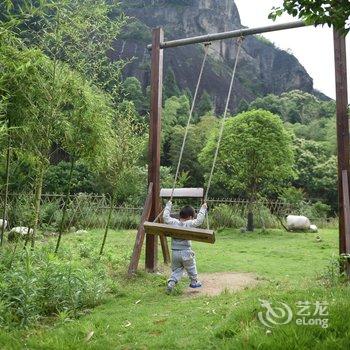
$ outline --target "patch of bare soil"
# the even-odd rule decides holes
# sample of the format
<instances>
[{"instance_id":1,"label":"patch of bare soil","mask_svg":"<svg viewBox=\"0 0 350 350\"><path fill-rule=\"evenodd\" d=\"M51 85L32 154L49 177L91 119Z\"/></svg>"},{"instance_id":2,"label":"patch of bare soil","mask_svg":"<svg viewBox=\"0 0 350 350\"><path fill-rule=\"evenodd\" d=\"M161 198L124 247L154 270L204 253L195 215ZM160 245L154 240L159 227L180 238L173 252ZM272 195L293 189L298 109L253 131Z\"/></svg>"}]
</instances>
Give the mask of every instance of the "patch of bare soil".
<instances>
[{"instance_id":1,"label":"patch of bare soil","mask_svg":"<svg viewBox=\"0 0 350 350\"><path fill-rule=\"evenodd\" d=\"M190 297L204 296L206 295L211 296L215 296L220 294L224 291L235 292L246 289L246 288L256 286L259 282L257 276L251 273L222 272L215 273L200 273L199 278L203 287L194 289L188 287L184 292L184 294Z\"/></svg>"}]
</instances>

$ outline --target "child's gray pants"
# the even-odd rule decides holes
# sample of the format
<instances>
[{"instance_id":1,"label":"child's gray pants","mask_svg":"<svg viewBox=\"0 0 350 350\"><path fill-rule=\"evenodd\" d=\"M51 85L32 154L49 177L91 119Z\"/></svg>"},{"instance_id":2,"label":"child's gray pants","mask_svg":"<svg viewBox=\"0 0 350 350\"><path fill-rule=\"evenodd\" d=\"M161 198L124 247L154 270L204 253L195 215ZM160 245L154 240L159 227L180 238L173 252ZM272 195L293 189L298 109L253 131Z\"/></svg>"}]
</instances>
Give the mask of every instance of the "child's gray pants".
<instances>
[{"instance_id":1,"label":"child's gray pants","mask_svg":"<svg viewBox=\"0 0 350 350\"><path fill-rule=\"evenodd\" d=\"M184 270L186 271L191 281L197 281L197 270L196 266L195 255L192 250L172 250L172 273L168 281L168 282L172 281L176 283L179 282L183 275Z\"/></svg>"}]
</instances>

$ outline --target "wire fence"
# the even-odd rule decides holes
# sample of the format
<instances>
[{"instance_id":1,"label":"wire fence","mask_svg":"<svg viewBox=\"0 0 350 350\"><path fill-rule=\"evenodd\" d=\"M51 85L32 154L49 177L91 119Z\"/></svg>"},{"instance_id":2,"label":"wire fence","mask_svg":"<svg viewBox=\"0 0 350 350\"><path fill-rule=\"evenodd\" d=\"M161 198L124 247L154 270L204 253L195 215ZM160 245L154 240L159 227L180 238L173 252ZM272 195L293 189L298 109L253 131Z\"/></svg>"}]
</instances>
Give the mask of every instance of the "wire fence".
<instances>
[{"instance_id":1,"label":"wire fence","mask_svg":"<svg viewBox=\"0 0 350 350\"><path fill-rule=\"evenodd\" d=\"M289 214L300 215L305 214L305 206L311 203L304 203L303 207L277 200L271 200L263 199L251 202L246 199L236 198L209 198L208 202L210 209L209 217L211 228L226 227L238 228L246 226L247 211L253 211L256 227L273 228L281 227L280 220ZM111 196L82 193L70 195L68 200L66 218L64 222L65 231L72 232L79 230L98 229L105 228L111 204ZM31 227L33 222L34 202L33 195L28 193L9 194L7 217L9 224L9 228L18 226ZM41 205L38 226L43 233L56 233L62 218L62 211L65 199L65 195L51 194L43 194L41 198ZM110 229L136 229L139 224L143 207L121 205L113 205L110 223ZM312 221L322 225L328 224L329 219L313 218L309 216ZM174 214L179 211L183 201L176 201L173 208ZM199 210L200 201L192 203ZM0 196L0 207L4 207Z\"/></svg>"},{"instance_id":2,"label":"wire fence","mask_svg":"<svg viewBox=\"0 0 350 350\"><path fill-rule=\"evenodd\" d=\"M74 195L70 195L67 204L66 218L64 222L64 226L66 230L71 231L82 229L105 228L111 204L111 200L110 196L81 193ZM62 211L66 197L65 195L49 194L42 194L41 199L40 212L38 226L41 230L51 232L56 232L62 219ZM9 223L9 227L22 226L31 226L33 221L33 214L34 210L33 201L33 194L9 194L7 217ZM143 208L121 206L113 205L110 226L113 229L129 229L137 227ZM1 207L4 205L0 202Z\"/></svg>"}]
</instances>

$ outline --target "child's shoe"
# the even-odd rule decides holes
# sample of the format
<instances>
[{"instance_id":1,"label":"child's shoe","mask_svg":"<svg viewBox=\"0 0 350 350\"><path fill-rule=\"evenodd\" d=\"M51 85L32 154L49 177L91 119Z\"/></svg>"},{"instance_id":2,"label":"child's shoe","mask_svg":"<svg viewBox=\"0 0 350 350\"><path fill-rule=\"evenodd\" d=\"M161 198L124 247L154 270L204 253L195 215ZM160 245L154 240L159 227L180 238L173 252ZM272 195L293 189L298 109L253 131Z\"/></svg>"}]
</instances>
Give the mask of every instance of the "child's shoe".
<instances>
[{"instance_id":1,"label":"child's shoe","mask_svg":"<svg viewBox=\"0 0 350 350\"><path fill-rule=\"evenodd\" d=\"M202 286L201 282L197 281L191 281L190 285L188 286L191 288L198 288L202 287Z\"/></svg>"},{"instance_id":2,"label":"child's shoe","mask_svg":"<svg viewBox=\"0 0 350 350\"><path fill-rule=\"evenodd\" d=\"M175 282L173 281L169 281L166 288L166 294L171 294L175 286Z\"/></svg>"}]
</instances>

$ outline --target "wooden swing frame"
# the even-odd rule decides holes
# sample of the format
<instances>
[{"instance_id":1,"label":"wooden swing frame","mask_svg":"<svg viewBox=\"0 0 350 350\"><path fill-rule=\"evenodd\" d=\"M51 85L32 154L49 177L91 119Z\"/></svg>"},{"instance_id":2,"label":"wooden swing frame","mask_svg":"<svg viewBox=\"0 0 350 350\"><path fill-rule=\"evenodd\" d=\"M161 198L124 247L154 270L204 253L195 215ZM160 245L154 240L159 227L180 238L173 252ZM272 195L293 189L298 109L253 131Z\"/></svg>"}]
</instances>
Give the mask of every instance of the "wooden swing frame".
<instances>
[{"instance_id":1,"label":"wooden swing frame","mask_svg":"<svg viewBox=\"0 0 350 350\"><path fill-rule=\"evenodd\" d=\"M307 26L303 21L294 22L255 28L246 28L228 32L212 34L164 42L164 35L162 27L154 29L152 35L152 44L147 47L151 50L151 101L149 131L149 143L148 192L128 271L129 276L134 274L137 269L145 236L145 222L154 220L161 211L160 184L160 159L161 137L162 94L163 78L163 53L164 49L199 43L206 43L224 39L242 37L270 32ZM334 46L337 120L338 169L339 235L339 253L343 255L350 255L350 222L349 183L350 165L349 128L347 110L348 103L347 86L346 51L345 36L334 30ZM146 234L145 264L146 270L150 272L155 272L157 268L158 233L146 223L153 234ZM162 234L159 235L165 264L170 262L170 255L166 237ZM345 270L350 277L350 259L346 259Z\"/></svg>"}]
</instances>

